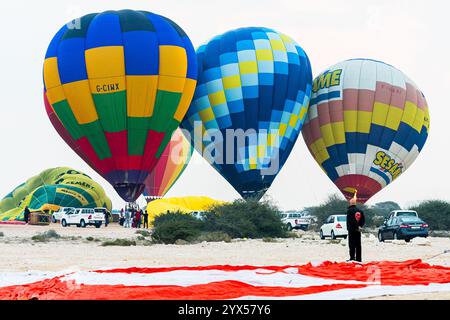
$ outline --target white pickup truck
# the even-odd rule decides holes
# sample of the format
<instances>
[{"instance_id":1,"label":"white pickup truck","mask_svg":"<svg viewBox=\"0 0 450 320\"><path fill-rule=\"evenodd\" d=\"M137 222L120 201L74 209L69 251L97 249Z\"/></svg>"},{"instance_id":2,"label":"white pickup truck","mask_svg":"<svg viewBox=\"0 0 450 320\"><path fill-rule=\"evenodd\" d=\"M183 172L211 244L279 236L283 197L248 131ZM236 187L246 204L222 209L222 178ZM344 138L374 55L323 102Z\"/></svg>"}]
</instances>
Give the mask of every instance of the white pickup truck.
<instances>
[{"instance_id":1,"label":"white pickup truck","mask_svg":"<svg viewBox=\"0 0 450 320\"><path fill-rule=\"evenodd\" d=\"M72 225L77 225L75 226L84 228L89 225L92 225L99 229L105 221L104 213L100 212L96 212L93 208L77 208L79 209L69 210L62 215L61 220L61 226L66 227Z\"/></svg>"}]
</instances>

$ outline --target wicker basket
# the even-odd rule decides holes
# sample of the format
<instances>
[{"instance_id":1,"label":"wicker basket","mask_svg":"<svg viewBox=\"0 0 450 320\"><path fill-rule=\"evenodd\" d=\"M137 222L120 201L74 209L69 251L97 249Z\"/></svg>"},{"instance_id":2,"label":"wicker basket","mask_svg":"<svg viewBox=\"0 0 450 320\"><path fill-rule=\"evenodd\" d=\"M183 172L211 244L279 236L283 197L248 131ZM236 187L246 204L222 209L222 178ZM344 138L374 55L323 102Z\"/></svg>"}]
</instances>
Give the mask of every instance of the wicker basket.
<instances>
[{"instance_id":1,"label":"wicker basket","mask_svg":"<svg viewBox=\"0 0 450 320\"><path fill-rule=\"evenodd\" d=\"M30 215L29 224L32 225L49 225L51 221L51 215L43 212L31 212Z\"/></svg>"}]
</instances>

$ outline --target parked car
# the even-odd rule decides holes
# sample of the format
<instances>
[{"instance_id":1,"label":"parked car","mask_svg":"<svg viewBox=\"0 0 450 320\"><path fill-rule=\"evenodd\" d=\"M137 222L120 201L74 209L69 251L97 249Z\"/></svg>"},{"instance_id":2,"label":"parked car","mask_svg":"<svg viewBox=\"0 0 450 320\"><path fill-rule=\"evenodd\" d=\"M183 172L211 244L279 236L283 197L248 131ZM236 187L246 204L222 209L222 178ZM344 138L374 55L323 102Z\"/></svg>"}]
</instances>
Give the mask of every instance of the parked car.
<instances>
[{"instance_id":1,"label":"parked car","mask_svg":"<svg viewBox=\"0 0 450 320\"><path fill-rule=\"evenodd\" d=\"M416 211L412 210L397 210L390 212L389 216L385 219L386 221L393 217L418 217L418 215Z\"/></svg>"},{"instance_id":2,"label":"parked car","mask_svg":"<svg viewBox=\"0 0 450 320\"><path fill-rule=\"evenodd\" d=\"M79 227L85 228L87 226L92 225L96 227L96 228L100 228L105 221L104 214L103 212L97 212L92 208L77 208L79 209L69 210L62 215L61 220L61 226L66 227L72 225Z\"/></svg>"},{"instance_id":3,"label":"parked car","mask_svg":"<svg viewBox=\"0 0 450 320\"><path fill-rule=\"evenodd\" d=\"M311 224L311 219L304 214L300 212L283 212L285 213L281 213L281 218L282 222L286 225L287 229L290 231L293 229L301 229L306 231L308 229L310 222Z\"/></svg>"},{"instance_id":4,"label":"parked car","mask_svg":"<svg viewBox=\"0 0 450 320\"><path fill-rule=\"evenodd\" d=\"M70 210L75 210L75 208L71 207L60 207L59 209L52 214L52 222L55 223L56 223L62 219L63 214Z\"/></svg>"},{"instance_id":5,"label":"parked car","mask_svg":"<svg viewBox=\"0 0 450 320\"><path fill-rule=\"evenodd\" d=\"M325 239L325 237L331 237L331 239L335 239L339 237L346 239L348 235L347 226L347 215L330 215L320 229L320 239Z\"/></svg>"},{"instance_id":6,"label":"parked car","mask_svg":"<svg viewBox=\"0 0 450 320\"><path fill-rule=\"evenodd\" d=\"M381 243L385 240L404 240L407 242L416 237L428 237L429 232L429 228L428 224L421 219L416 216L393 216L380 227L378 233L378 238Z\"/></svg>"}]
</instances>

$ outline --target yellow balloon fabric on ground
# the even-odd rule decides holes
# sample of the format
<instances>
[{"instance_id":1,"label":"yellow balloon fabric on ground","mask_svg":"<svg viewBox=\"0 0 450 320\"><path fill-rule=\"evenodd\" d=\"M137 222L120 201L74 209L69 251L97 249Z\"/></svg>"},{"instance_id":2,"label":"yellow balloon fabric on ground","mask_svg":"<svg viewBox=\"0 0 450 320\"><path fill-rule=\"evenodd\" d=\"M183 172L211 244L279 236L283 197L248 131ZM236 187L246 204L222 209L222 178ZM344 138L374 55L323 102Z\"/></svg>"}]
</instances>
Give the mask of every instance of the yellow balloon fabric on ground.
<instances>
[{"instance_id":1,"label":"yellow balloon fabric on ground","mask_svg":"<svg viewBox=\"0 0 450 320\"><path fill-rule=\"evenodd\" d=\"M215 205L224 203L223 201L215 200L205 196L186 196L188 197L168 198L155 200L148 203L147 207L147 211L149 215L149 224L152 225L155 218L156 217L162 214L164 214L168 211L172 212L179 211L187 214L196 211L206 211L211 207Z\"/></svg>"}]
</instances>

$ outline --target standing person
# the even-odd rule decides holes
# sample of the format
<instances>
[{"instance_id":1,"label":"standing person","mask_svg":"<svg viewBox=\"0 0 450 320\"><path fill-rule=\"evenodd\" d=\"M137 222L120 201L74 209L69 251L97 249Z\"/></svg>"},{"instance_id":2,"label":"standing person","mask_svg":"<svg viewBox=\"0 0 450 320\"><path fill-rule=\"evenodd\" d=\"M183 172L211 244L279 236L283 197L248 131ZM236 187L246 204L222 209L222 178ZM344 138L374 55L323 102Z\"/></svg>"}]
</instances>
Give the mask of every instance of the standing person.
<instances>
[{"instance_id":1,"label":"standing person","mask_svg":"<svg viewBox=\"0 0 450 320\"><path fill-rule=\"evenodd\" d=\"M125 214L124 227L126 228L130 228L130 212L128 208L125 210Z\"/></svg>"},{"instance_id":2,"label":"standing person","mask_svg":"<svg viewBox=\"0 0 450 320\"><path fill-rule=\"evenodd\" d=\"M147 210L144 210L143 215L143 227L148 229L148 214Z\"/></svg>"},{"instance_id":3,"label":"standing person","mask_svg":"<svg viewBox=\"0 0 450 320\"><path fill-rule=\"evenodd\" d=\"M349 204L350 204L347 210L347 225L349 244L349 249L350 257L349 261L355 261L362 262L361 234L361 229L365 223L365 217L363 211L356 206L357 203L356 192L355 195L350 201Z\"/></svg>"},{"instance_id":4,"label":"standing person","mask_svg":"<svg viewBox=\"0 0 450 320\"><path fill-rule=\"evenodd\" d=\"M105 227L107 227L109 223L109 211L107 210L106 209L104 214L105 216Z\"/></svg>"},{"instance_id":5,"label":"standing person","mask_svg":"<svg viewBox=\"0 0 450 320\"><path fill-rule=\"evenodd\" d=\"M30 211L27 205L24 210L24 220L27 225L29 221Z\"/></svg>"},{"instance_id":6,"label":"standing person","mask_svg":"<svg viewBox=\"0 0 450 320\"><path fill-rule=\"evenodd\" d=\"M138 228L138 230L141 226L141 218L142 210L140 209L138 209L136 213L136 228Z\"/></svg>"},{"instance_id":7,"label":"standing person","mask_svg":"<svg viewBox=\"0 0 450 320\"><path fill-rule=\"evenodd\" d=\"M134 206L131 210L131 223L132 223L131 227L134 228L135 228L136 224L135 215L136 217L136 212Z\"/></svg>"}]
</instances>

